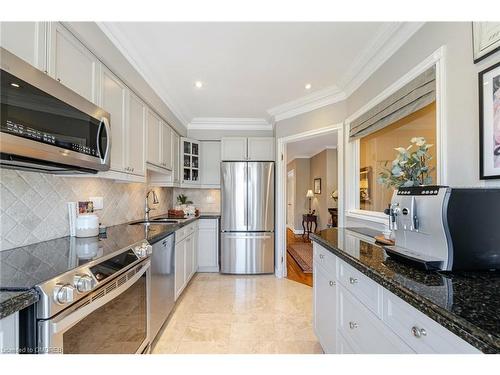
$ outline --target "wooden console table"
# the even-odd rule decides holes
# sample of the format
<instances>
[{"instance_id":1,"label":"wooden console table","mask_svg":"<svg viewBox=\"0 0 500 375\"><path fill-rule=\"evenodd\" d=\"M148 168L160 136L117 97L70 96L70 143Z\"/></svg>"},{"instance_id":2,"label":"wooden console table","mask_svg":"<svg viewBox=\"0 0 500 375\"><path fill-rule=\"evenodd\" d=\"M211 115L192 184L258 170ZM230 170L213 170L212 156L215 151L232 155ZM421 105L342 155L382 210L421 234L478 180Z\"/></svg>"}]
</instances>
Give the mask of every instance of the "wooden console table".
<instances>
[{"instance_id":1,"label":"wooden console table","mask_svg":"<svg viewBox=\"0 0 500 375\"><path fill-rule=\"evenodd\" d=\"M317 215L311 214L303 214L302 226L304 231L303 236L302 234L303 239L306 235L308 240L309 240L309 236L310 232L315 233L317 228ZM312 231L312 226L314 223L314 231Z\"/></svg>"}]
</instances>

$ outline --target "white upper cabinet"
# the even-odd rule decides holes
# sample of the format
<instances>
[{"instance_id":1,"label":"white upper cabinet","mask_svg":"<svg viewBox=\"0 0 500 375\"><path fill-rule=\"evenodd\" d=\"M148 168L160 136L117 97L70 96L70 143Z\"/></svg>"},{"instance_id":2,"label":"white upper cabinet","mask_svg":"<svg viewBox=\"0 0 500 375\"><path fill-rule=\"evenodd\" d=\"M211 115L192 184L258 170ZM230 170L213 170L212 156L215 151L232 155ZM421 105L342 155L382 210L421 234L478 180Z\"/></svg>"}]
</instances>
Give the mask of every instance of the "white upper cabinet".
<instances>
[{"instance_id":1,"label":"white upper cabinet","mask_svg":"<svg viewBox=\"0 0 500 375\"><path fill-rule=\"evenodd\" d=\"M192 185L199 185L200 183L200 153L200 142L196 140L182 137L181 140L181 176L183 184Z\"/></svg>"},{"instance_id":2,"label":"white upper cabinet","mask_svg":"<svg viewBox=\"0 0 500 375\"><path fill-rule=\"evenodd\" d=\"M161 146L160 144L161 150L161 166L167 169L172 170L172 132L171 128L167 124L162 121L161 124Z\"/></svg>"},{"instance_id":3,"label":"white upper cabinet","mask_svg":"<svg viewBox=\"0 0 500 375\"><path fill-rule=\"evenodd\" d=\"M221 151L221 143L217 141L202 141L200 146L201 148L201 185L204 187L209 187L220 188L220 173Z\"/></svg>"},{"instance_id":4,"label":"white upper cabinet","mask_svg":"<svg viewBox=\"0 0 500 375\"><path fill-rule=\"evenodd\" d=\"M146 108L144 103L135 95L129 91L128 100L128 112L127 135L127 148L126 148L128 172L135 175L144 176L145 174L145 124Z\"/></svg>"},{"instance_id":5,"label":"white upper cabinet","mask_svg":"<svg viewBox=\"0 0 500 375\"><path fill-rule=\"evenodd\" d=\"M98 81L99 77L100 62L86 47L63 26L58 23L50 23L48 36L48 58L49 74L63 84L88 100L94 103L98 102L97 94L99 85Z\"/></svg>"},{"instance_id":6,"label":"white upper cabinet","mask_svg":"<svg viewBox=\"0 0 500 375\"><path fill-rule=\"evenodd\" d=\"M273 137L249 137L247 145L247 157L249 161L275 161L275 155L274 146L275 142Z\"/></svg>"},{"instance_id":7,"label":"white upper cabinet","mask_svg":"<svg viewBox=\"0 0 500 375\"><path fill-rule=\"evenodd\" d=\"M147 162L161 167L161 157L160 153L161 135L161 120L155 113L148 109L147 124Z\"/></svg>"},{"instance_id":8,"label":"white upper cabinet","mask_svg":"<svg viewBox=\"0 0 500 375\"><path fill-rule=\"evenodd\" d=\"M0 22L0 42L1 46L40 70L47 72L46 59L46 34L47 22Z\"/></svg>"},{"instance_id":9,"label":"white upper cabinet","mask_svg":"<svg viewBox=\"0 0 500 375\"><path fill-rule=\"evenodd\" d=\"M180 170L179 158L180 156L179 151L180 153L179 146L180 138L178 134L173 131L172 132L172 149L173 171L173 183L177 185L180 181L180 177L179 179L180 174L179 170Z\"/></svg>"},{"instance_id":10,"label":"white upper cabinet","mask_svg":"<svg viewBox=\"0 0 500 375\"><path fill-rule=\"evenodd\" d=\"M111 169L115 171L121 172L125 171L125 140L126 132L125 109L127 90L126 86L112 73L107 68L102 69L101 104L103 109L110 113L110 121L112 145L110 157Z\"/></svg>"},{"instance_id":11,"label":"white upper cabinet","mask_svg":"<svg viewBox=\"0 0 500 375\"><path fill-rule=\"evenodd\" d=\"M221 152L222 152L222 161L275 161L274 142L274 137L228 137L226 138L222 138Z\"/></svg>"},{"instance_id":12,"label":"white upper cabinet","mask_svg":"<svg viewBox=\"0 0 500 375\"><path fill-rule=\"evenodd\" d=\"M221 155L223 161L247 161L247 138L243 137L228 137L226 138L222 138L221 145Z\"/></svg>"}]
</instances>

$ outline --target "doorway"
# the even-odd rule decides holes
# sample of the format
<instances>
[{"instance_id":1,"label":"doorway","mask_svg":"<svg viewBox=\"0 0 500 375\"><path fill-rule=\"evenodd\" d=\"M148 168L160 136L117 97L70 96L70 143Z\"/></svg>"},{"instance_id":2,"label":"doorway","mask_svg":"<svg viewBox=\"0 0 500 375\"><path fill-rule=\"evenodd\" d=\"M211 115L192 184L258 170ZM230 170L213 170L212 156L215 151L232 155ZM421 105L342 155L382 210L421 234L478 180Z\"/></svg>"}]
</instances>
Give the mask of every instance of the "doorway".
<instances>
[{"instance_id":1,"label":"doorway","mask_svg":"<svg viewBox=\"0 0 500 375\"><path fill-rule=\"evenodd\" d=\"M297 281L312 285L312 244L308 238L307 215L315 216L316 225L311 224L311 232L325 229L332 224L331 215L328 209L336 206L338 226L343 226L343 151L342 142L344 134L342 123L331 125L327 127L277 139L278 156L276 190L276 226L277 237L276 246L276 277L296 277ZM324 166L324 160L330 157L326 155L335 154L335 170ZM295 253L286 249L295 244ZM309 171L300 170L309 163ZM324 173L319 172L318 164L323 166ZM331 198L335 191L335 203ZM310 250L304 251L307 244ZM292 193L296 198L291 199ZM314 165L311 172L310 165Z\"/></svg>"}]
</instances>

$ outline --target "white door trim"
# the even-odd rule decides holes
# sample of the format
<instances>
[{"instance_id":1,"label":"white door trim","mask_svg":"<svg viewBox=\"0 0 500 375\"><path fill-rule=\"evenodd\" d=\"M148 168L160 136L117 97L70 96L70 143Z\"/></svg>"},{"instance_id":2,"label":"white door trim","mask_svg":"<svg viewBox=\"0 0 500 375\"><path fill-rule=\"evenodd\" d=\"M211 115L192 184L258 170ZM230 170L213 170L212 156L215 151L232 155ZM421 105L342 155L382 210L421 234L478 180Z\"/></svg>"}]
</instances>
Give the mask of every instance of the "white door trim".
<instances>
[{"instance_id":1,"label":"white door trim","mask_svg":"<svg viewBox=\"0 0 500 375\"><path fill-rule=\"evenodd\" d=\"M344 134L343 123L336 123L321 128L312 130L289 136L283 137L277 139L276 156L276 230L275 274L277 278L282 278L286 276L286 206L287 205L286 198L287 166L286 147L287 143L295 141L305 140L320 135L324 135L331 133L338 132L338 148L337 146L338 157L338 226L342 228L344 221L344 204L343 200L344 194L344 151L343 142Z\"/></svg>"}]
</instances>

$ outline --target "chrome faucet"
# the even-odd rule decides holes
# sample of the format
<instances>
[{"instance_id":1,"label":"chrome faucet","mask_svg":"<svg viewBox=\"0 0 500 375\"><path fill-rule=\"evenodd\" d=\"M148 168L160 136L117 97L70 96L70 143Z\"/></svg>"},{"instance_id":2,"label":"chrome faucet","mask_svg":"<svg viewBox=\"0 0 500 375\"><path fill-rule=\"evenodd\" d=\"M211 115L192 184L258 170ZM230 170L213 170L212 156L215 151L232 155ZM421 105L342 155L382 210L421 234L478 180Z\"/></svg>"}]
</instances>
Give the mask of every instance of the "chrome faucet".
<instances>
[{"instance_id":1,"label":"chrome faucet","mask_svg":"<svg viewBox=\"0 0 500 375\"><path fill-rule=\"evenodd\" d=\"M150 211L156 209L154 208L150 208L149 206L148 199L150 194L152 193L153 195L153 204L157 204L159 203L158 198L154 190L150 190L146 195L145 200L145 217L144 219L146 222L149 221L149 213Z\"/></svg>"}]
</instances>

